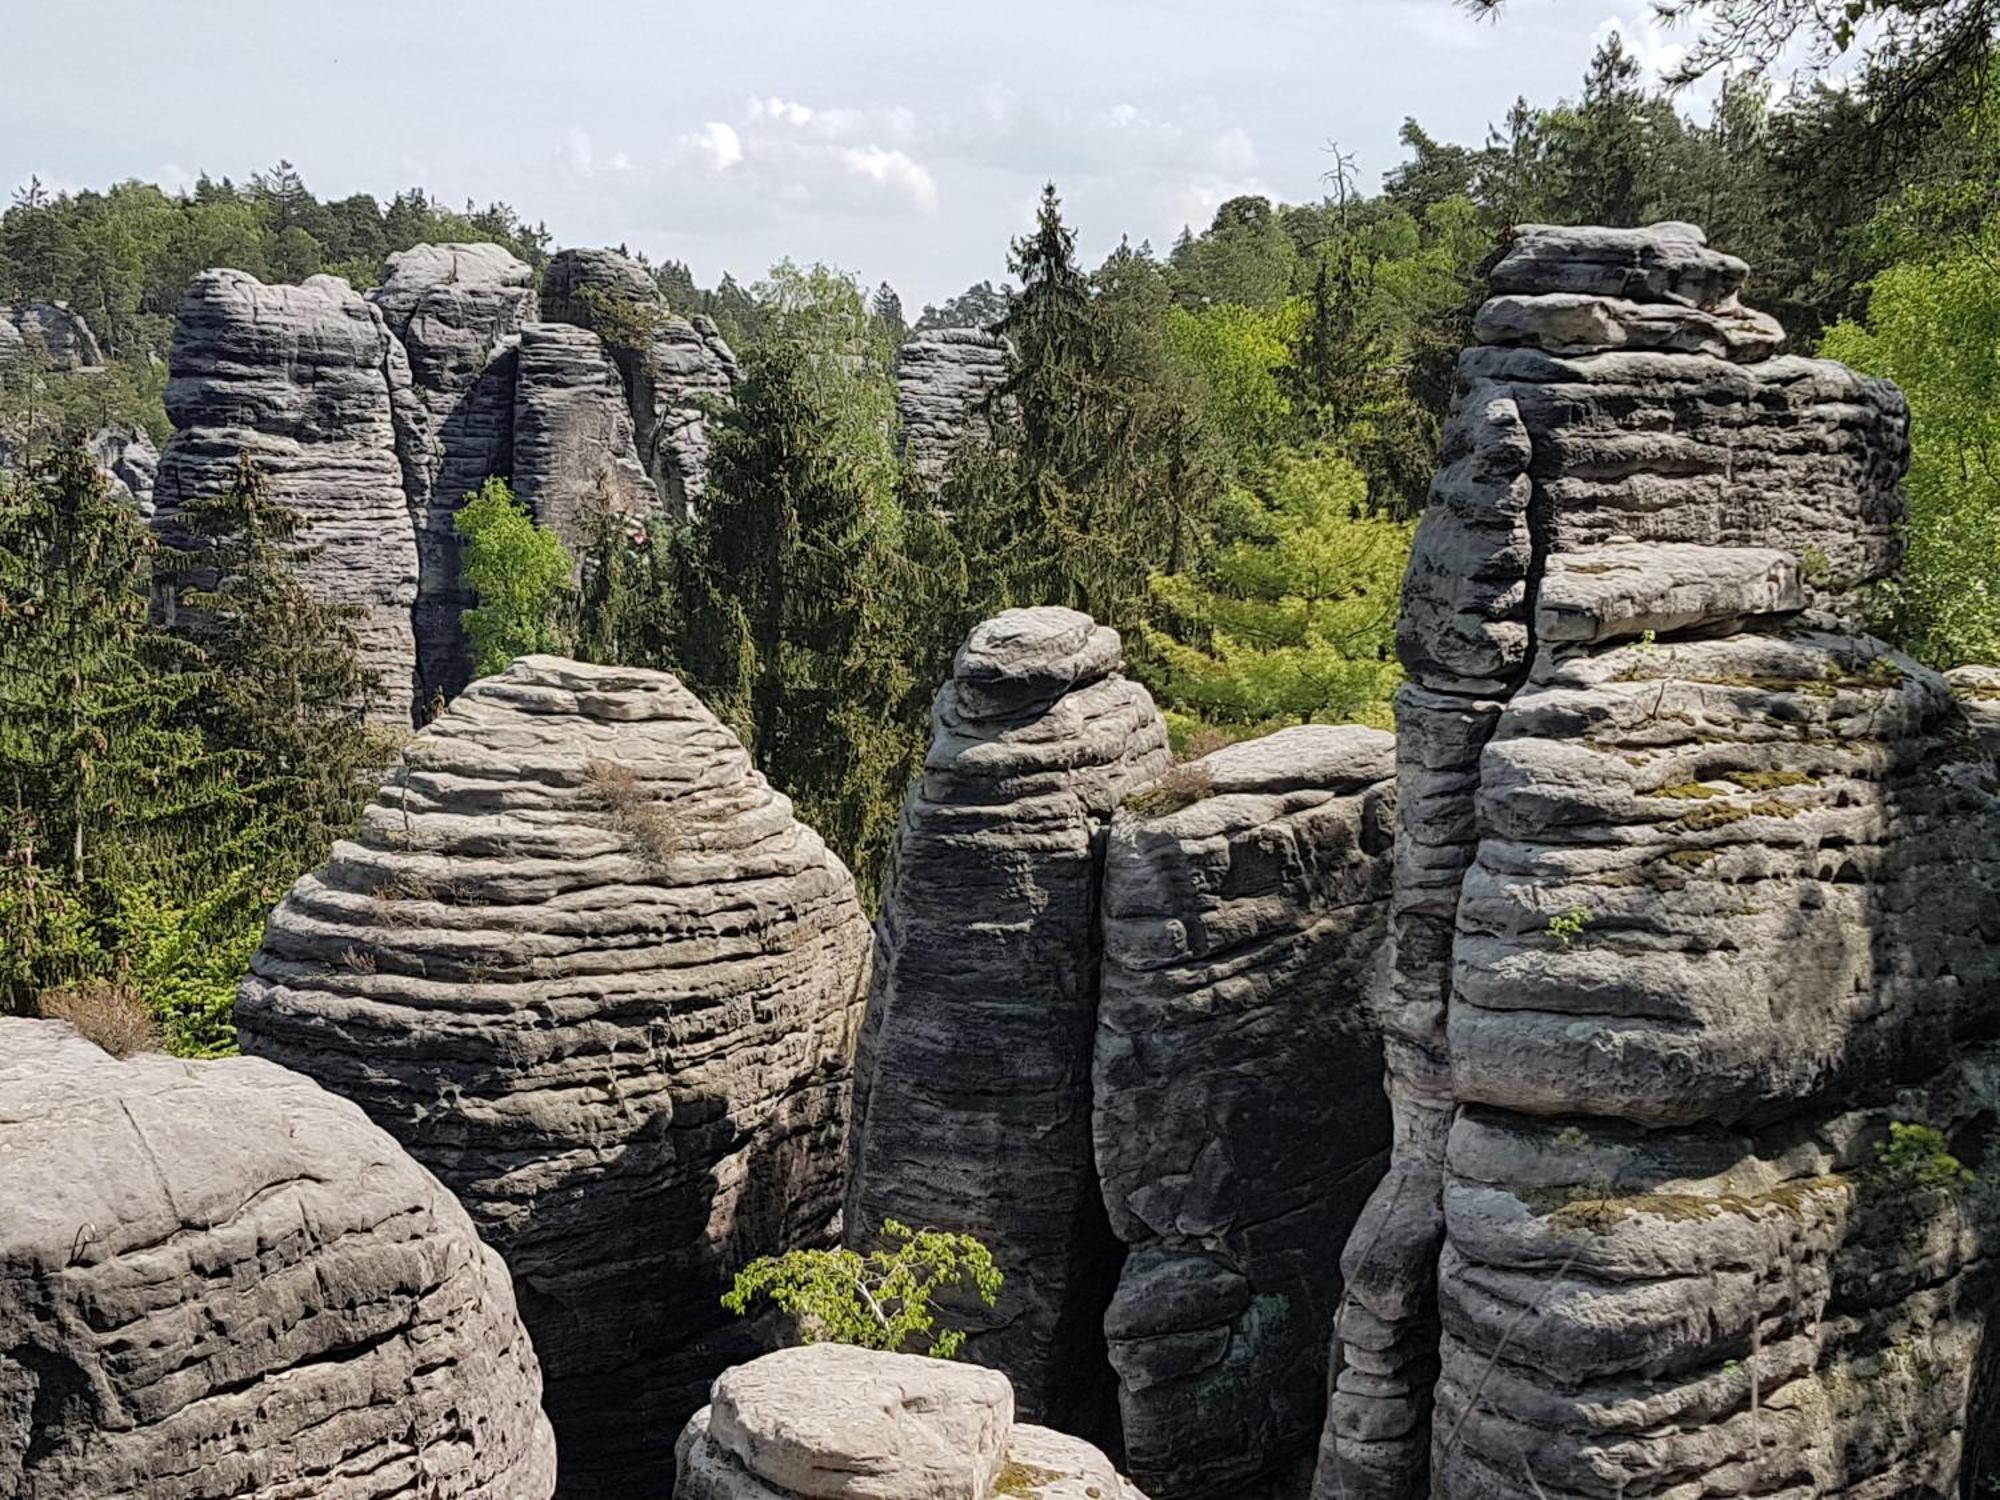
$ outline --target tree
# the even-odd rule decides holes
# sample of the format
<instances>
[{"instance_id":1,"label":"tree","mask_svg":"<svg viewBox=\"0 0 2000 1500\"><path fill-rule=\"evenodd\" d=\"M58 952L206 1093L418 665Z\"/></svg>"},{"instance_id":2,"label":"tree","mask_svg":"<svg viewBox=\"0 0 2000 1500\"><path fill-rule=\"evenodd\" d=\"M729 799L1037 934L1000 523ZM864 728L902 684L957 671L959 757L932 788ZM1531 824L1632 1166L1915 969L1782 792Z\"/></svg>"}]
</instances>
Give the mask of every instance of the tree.
<instances>
[{"instance_id":1,"label":"tree","mask_svg":"<svg viewBox=\"0 0 2000 1500\"><path fill-rule=\"evenodd\" d=\"M1399 671L1392 651L1400 582L1409 551L1410 527L1368 513L1363 476L1343 457L1326 451L1282 455L1257 487L1233 488L1219 515L1221 539L1211 562L1200 570L1156 576L1152 586L1160 623L1143 631L1147 655L1159 665L1155 687L1169 707L1192 720L1244 730L1275 724L1358 720L1387 725Z\"/></svg>"},{"instance_id":2,"label":"tree","mask_svg":"<svg viewBox=\"0 0 2000 1500\"><path fill-rule=\"evenodd\" d=\"M925 305L914 330L920 332L932 329L966 327L991 328L1005 317L1014 295L1013 287L1003 282L997 289L990 280L977 283L941 305Z\"/></svg>"},{"instance_id":3,"label":"tree","mask_svg":"<svg viewBox=\"0 0 2000 1500\"><path fill-rule=\"evenodd\" d=\"M480 602L460 615L474 652L474 672L482 677L501 671L518 655L566 652L569 646L565 625L572 560L556 533L538 525L502 479L492 478L460 508L453 525L465 543L460 576Z\"/></svg>"},{"instance_id":4,"label":"tree","mask_svg":"<svg viewBox=\"0 0 2000 1500\"><path fill-rule=\"evenodd\" d=\"M185 892L216 882L243 799L200 735L194 706L213 683L188 661L186 650L150 627L146 594L154 546L136 512L109 496L91 455L72 445L56 451L0 497L0 1007L19 1009L41 990L100 972L122 897L141 889Z\"/></svg>"},{"instance_id":5,"label":"tree","mask_svg":"<svg viewBox=\"0 0 2000 1500\"><path fill-rule=\"evenodd\" d=\"M955 1357L967 1336L962 1328L938 1331L934 1302L940 1294L964 1287L990 1308L995 1306L1005 1277L994 1264L989 1250L973 1236L927 1229L915 1231L895 1220L886 1220L882 1232L892 1246L863 1254L848 1248L795 1250L778 1257L761 1257L743 1269L722 1299L723 1307L742 1316L764 1299L792 1318L804 1343L827 1342L948 1359Z\"/></svg>"},{"instance_id":6,"label":"tree","mask_svg":"<svg viewBox=\"0 0 2000 1500\"><path fill-rule=\"evenodd\" d=\"M1909 550L1891 617L1891 631L1908 650L1937 666L2000 660L2000 276L2000 214L1953 248L1891 267L1876 278L1867 300L1866 323L1843 322L1828 332L1821 353L1898 382L1910 402L1912 461L1907 483L1909 502Z\"/></svg>"},{"instance_id":7,"label":"tree","mask_svg":"<svg viewBox=\"0 0 2000 1500\"><path fill-rule=\"evenodd\" d=\"M871 299L869 309L870 320L876 337L892 351L907 339L909 331L900 296L888 282L884 281L878 285Z\"/></svg>"},{"instance_id":8,"label":"tree","mask_svg":"<svg viewBox=\"0 0 2000 1500\"><path fill-rule=\"evenodd\" d=\"M1268 312L1277 309L1291 290L1298 252L1269 199L1258 196L1238 196L1219 206L1209 231L1182 251L1176 246L1175 277L1177 297L1187 305L1231 303Z\"/></svg>"}]
</instances>

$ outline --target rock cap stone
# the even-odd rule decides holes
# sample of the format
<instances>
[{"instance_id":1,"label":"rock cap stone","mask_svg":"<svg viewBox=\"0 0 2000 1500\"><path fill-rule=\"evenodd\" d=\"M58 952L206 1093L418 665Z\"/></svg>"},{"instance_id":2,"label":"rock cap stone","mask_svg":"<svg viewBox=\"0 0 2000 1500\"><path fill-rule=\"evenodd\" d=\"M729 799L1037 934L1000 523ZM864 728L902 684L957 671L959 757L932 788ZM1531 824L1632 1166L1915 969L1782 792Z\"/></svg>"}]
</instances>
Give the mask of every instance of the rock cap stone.
<instances>
[{"instance_id":1,"label":"rock cap stone","mask_svg":"<svg viewBox=\"0 0 2000 1500\"><path fill-rule=\"evenodd\" d=\"M1714 308L1730 300L1747 279L1748 267L1741 259L1709 249L1704 232L1693 224L1669 220L1637 229L1529 224L1516 227L1506 249L1489 276L1493 295L1567 293Z\"/></svg>"},{"instance_id":2,"label":"rock cap stone","mask_svg":"<svg viewBox=\"0 0 2000 1500\"><path fill-rule=\"evenodd\" d=\"M973 717L995 718L1042 712L1066 693L1111 675L1122 666L1122 641L1117 631L1076 610L1055 606L1009 609L975 626L956 656L952 673L960 707Z\"/></svg>"}]
</instances>

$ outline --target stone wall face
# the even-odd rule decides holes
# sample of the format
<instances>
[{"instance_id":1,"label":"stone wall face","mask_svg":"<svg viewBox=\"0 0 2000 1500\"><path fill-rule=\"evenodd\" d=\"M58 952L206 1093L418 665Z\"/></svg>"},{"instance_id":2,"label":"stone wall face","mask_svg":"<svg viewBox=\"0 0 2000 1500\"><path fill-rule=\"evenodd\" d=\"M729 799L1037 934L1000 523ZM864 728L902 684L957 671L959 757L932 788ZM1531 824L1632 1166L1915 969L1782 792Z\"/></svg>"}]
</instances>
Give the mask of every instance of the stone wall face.
<instances>
[{"instance_id":1,"label":"stone wall face","mask_svg":"<svg viewBox=\"0 0 2000 1500\"><path fill-rule=\"evenodd\" d=\"M304 584L319 598L360 608L354 627L363 663L381 679L370 715L395 725L410 723L417 654L411 614L418 592L418 557L409 496L422 482L422 418L404 351L378 310L337 278L318 276L299 286L266 286L240 270L211 270L196 276L182 307L173 342L166 405L176 430L161 455L154 492L154 528L170 547L196 544L177 524L182 503L222 492L232 483L239 454L249 457L268 476L272 497L305 518L302 542L316 551L303 568Z\"/></svg>"},{"instance_id":2,"label":"stone wall face","mask_svg":"<svg viewBox=\"0 0 2000 1500\"><path fill-rule=\"evenodd\" d=\"M302 878L274 913L237 1007L243 1049L300 1069L357 1102L460 1196L484 1235L505 1256L545 1371L567 1495L659 1495L672 1480L672 1439L721 1369L756 1352L759 1334L718 1306L734 1272L754 1257L827 1240L839 1210L851 1057L867 982L869 934L848 872L752 767L739 742L667 674L529 657L469 688L413 742L352 841L337 844L327 869Z\"/></svg>"},{"instance_id":3,"label":"stone wall face","mask_svg":"<svg viewBox=\"0 0 2000 1500\"><path fill-rule=\"evenodd\" d=\"M1117 1271L1117 1253L1096 1184L1091 1127L1091 1059L1097 1023L1098 895L1106 827L1120 798L1168 764L1165 727L1144 688L1122 676L1119 636L1073 610L1011 610L973 630L933 708L933 737L921 781L906 804L878 929L876 970L860 1057L846 1229L851 1240L865 1244L886 1218L980 1235L1008 1277L1005 1318L986 1320L967 1342L966 1357L1002 1370L1013 1380L1024 1414L1080 1425L1110 1411L1101 1316Z\"/></svg>"},{"instance_id":4,"label":"stone wall face","mask_svg":"<svg viewBox=\"0 0 2000 1500\"><path fill-rule=\"evenodd\" d=\"M351 1104L268 1062L244 1059L191 1063L156 1055L115 1061L61 1022L0 1019L0 1492L17 1500L100 1500L145 1495L210 1500L246 1495L310 1495L328 1500L547 1500L555 1480L555 1450L540 1404L541 1378L504 1269L453 1197Z\"/></svg>"},{"instance_id":5,"label":"stone wall face","mask_svg":"<svg viewBox=\"0 0 2000 1500\"><path fill-rule=\"evenodd\" d=\"M934 487L941 481L960 442L980 442L990 437L990 422L982 409L1011 374L1011 349L1005 339L977 328L931 330L917 336L899 348L894 371L902 452L911 470L921 483Z\"/></svg>"},{"instance_id":6,"label":"stone wall face","mask_svg":"<svg viewBox=\"0 0 2000 1500\"><path fill-rule=\"evenodd\" d=\"M1511 1497L1663 1493L1953 1496L1979 1343L1992 1302L1989 1236L1967 1196L1908 1183L1880 1158L1892 1123L1927 1125L1974 1155L1995 1107L1994 821L1992 766L1941 679L1841 622L1844 593L1894 567L1908 414L1894 389L1831 364L1777 355L1775 329L1735 300L1745 269L1683 225L1639 231L1519 230L1478 321L1405 591L1393 960L1380 1004L1397 1132L1394 1165L1347 1244L1338 1370L1315 1497Z\"/></svg>"},{"instance_id":7,"label":"stone wall face","mask_svg":"<svg viewBox=\"0 0 2000 1500\"><path fill-rule=\"evenodd\" d=\"M1111 826L1104 879L1102 993L1093 1068L1096 1161L1112 1229L1128 1251L1105 1321L1119 1392L1127 1471L1155 1497L1235 1496L1280 1479L1314 1451L1325 1409L1326 1343L1341 1293L1339 1247L1386 1165L1390 1124L1364 988L1385 919L1391 868L1394 744L1391 735L1353 726L1303 726L1228 747L1176 770L1173 781L1129 797Z\"/></svg>"}]
</instances>

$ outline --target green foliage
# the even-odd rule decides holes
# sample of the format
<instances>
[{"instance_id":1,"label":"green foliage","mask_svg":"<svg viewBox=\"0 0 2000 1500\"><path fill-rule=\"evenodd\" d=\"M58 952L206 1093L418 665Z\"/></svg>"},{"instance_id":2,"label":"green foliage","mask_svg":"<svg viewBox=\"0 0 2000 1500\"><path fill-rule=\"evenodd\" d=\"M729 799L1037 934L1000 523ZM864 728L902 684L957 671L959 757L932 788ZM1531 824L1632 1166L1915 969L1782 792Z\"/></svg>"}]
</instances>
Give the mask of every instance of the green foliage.
<instances>
[{"instance_id":1,"label":"green foliage","mask_svg":"<svg viewBox=\"0 0 2000 1500\"><path fill-rule=\"evenodd\" d=\"M1545 929L1550 939L1567 951L1589 926L1590 917L1588 911L1579 905L1550 918Z\"/></svg>"},{"instance_id":2,"label":"green foliage","mask_svg":"<svg viewBox=\"0 0 2000 1500\"><path fill-rule=\"evenodd\" d=\"M1888 1185L1900 1190L1942 1188L1957 1189L1971 1186L1977 1179L1948 1149L1948 1143L1942 1132L1930 1126L1893 1120L1889 1125L1890 1139L1878 1147L1877 1157L1880 1170Z\"/></svg>"},{"instance_id":3,"label":"green foliage","mask_svg":"<svg viewBox=\"0 0 2000 1500\"><path fill-rule=\"evenodd\" d=\"M1203 391L1206 411L1220 435L1239 456L1253 460L1268 453L1287 437L1293 412L1277 375L1284 365L1304 306L1292 301L1274 313L1225 302L1192 310L1176 306L1166 314L1166 337L1175 357L1194 374Z\"/></svg>"},{"instance_id":4,"label":"green foliage","mask_svg":"<svg viewBox=\"0 0 2000 1500\"><path fill-rule=\"evenodd\" d=\"M2000 254L2000 215L1994 216L1974 236L1945 251L1892 267L1877 277L1868 296L1866 325L1846 321L1828 332L1821 353L1898 382L1911 403L1912 462L1909 477L1909 549L1892 625L1899 644L1935 666L2000 660L2000 278L1993 269Z\"/></svg>"},{"instance_id":5,"label":"green foliage","mask_svg":"<svg viewBox=\"0 0 2000 1500\"><path fill-rule=\"evenodd\" d=\"M962 1288L976 1294L985 1305L993 1308L1004 1281L987 1248L972 1235L912 1229L892 1219L882 1225L886 1246L864 1255L851 1249L799 1250L756 1260L739 1272L722 1306L742 1316L765 1299L793 1319L804 1342L828 1342L949 1359L958 1354L966 1335L963 1329L938 1329L937 1296Z\"/></svg>"},{"instance_id":6,"label":"green foliage","mask_svg":"<svg viewBox=\"0 0 2000 1500\"><path fill-rule=\"evenodd\" d=\"M460 576L480 602L460 614L474 653L474 673L483 677L500 671L519 655L568 652L570 641L566 626L572 559L556 533L537 524L502 479L493 478L463 504L453 523L464 544Z\"/></svg>"},{"instance_id":7,"label":"green foliage","mask_svg":"<svg viewBox=\"0 0 2000 1500\"><path fill-rule=\"evenodd\" d=\"M1386 725L1400 670L1393 657L1394 625L1411 527L1365 512L1363 478L1350 462L1330 453L1286 451L1250 486L1233 487L1218 516L1219 540L1212 557L1199 568L1152 579L1157 621L1142 632L1148 659L1160 668L1149 674L1167 704L1213 723L1249 725L1357 720Z\"/></svg>"}]
</instances>

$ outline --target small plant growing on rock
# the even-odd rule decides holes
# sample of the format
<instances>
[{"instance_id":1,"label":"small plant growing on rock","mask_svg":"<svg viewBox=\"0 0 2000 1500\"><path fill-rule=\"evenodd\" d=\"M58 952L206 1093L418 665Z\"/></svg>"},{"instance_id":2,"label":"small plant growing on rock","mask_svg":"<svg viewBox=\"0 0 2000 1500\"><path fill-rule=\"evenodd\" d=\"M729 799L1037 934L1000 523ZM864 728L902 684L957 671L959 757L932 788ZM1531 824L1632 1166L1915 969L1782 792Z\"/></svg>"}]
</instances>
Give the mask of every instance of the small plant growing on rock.
<instances>
[{"instance_id":1,"label":"small plant growing on rock","mask_svg":"<svg viewBox=\"0 0 2000 1500\"><path fill-rule=\"evenodd\" d=\"M1191 806L1213 793L1213 779L1207 768L1197 763L1183 762L1170 767L1157 778L1125 799L1124 807L1136 816L1149 819L1164 816Z\"/></svg>"},{"instance_id":2,"label":"small plant growing on rock","mask_svg":"<svg viewBox=\"0 0 2000 1500\"><path fill-rule=\"evenodd\" d=\"M1878 1148L1877 1156L1883 1174L1890 1184L1903 1189L1947 1188L1954 1189L1969 1187L1978 1179L1947 1149L1948 1143L1942 1132L1925 1125L1898 1121L1890 1123L1890 1139Z\"/></svg>"},{"instance_id":3,"label":"small plant growing on rock","mask_svg":"<svg viewBox=\"0 0 2000 1500\"><path fill-rule=\"evenodd\" d=\"M608 811L612 825L637 844L651 862L664 865L682 842L681 822L669 808L648 792L633 769L604 758L592 758L585 765L584 780L586 788Z\"/></svg>"},{"instance_id":4,"label":"small plant growing on rock","mask_svg":"<svg viewBox=\"0 0 2000 1500\"><path fill-rule=\"evenodd\" d=\"M796 1250L777 1257L762 1257L742 1269L722 1305L741 1316L765 1298L795 1321L802 1341L839 1343L893 1352L920 1353L943 1359L955 1358L967 1335L960 1329L938 1330L933 1301L941 1293L968 1284L988 1308L994 1305L1004 1279L986 1246L973 1236L927 1229L915 1231L895 1220L884 1220L883 1233L890 1246L863 1255L849 1248Z\"/></svg>"},{"instance_id":5,"label":"small plant growing on rock","mask_svg":"<svg viewBox=\"0 0 2000 1500\"><path fill-rule=\"evenodd\" d=\"M141 1052L164 1050L164 1042L157 1019L132 984L106 979L93 979L45 992L38 997L37 1007L42 1017L67 1021L86 1038L114 1057L122 1058Z\"/></svg>"},{"instance_id":6,"label":"small plant growing on rock","mask_svg":"<svg viewBox=\"0 0 2000 1500\"><path fill-rule=\"evenodd\" d=\"M1579 905L1549 919L1546 930L1551 939L1566 951L1582 935L1589 924L1590 917L1587 910Z\"/></svg>"}]
</instances>

